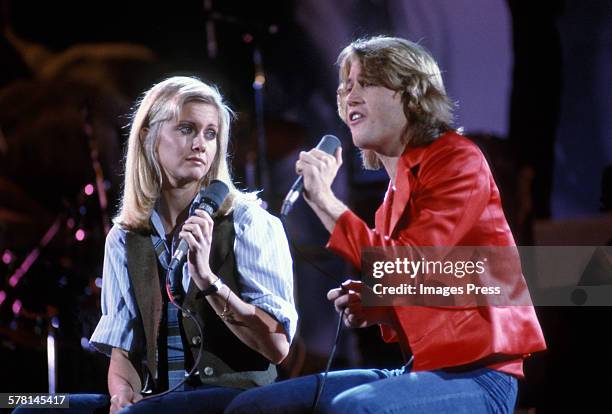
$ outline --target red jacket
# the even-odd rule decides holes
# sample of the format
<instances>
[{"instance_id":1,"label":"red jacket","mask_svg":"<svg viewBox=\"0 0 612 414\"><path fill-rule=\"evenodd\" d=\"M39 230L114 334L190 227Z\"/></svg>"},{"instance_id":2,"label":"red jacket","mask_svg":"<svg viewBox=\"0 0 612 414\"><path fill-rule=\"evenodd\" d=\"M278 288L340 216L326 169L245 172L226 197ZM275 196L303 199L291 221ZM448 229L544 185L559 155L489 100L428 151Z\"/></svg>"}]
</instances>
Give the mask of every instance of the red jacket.
<instances>
[{"instance_id":1,"label":"red jacket","mask_svg":"<svg viewBox=\"0 0 612 414\"><path fill-rule=\"evenodd\" d=\"M328 248L348 259L356 268L360 268L362 247L369 246L514 246L514 240L503 212L499 193L485 158L476 145L462 136L449 132L425 147L408 147L398 161L395 188L390 185L384 201L375 215L375 229L371 229L351 211L347 211L338 219L328 243ZM392 308L397 321L394 327L381 326L383 338L388 342L397 341L414 355L413 370L433 370L443 368L483 365L521 377L523 376L523 359L533 352L547 349L533 306L489 306L460 309L405 306Z\"/></svg>"}]
</instances>

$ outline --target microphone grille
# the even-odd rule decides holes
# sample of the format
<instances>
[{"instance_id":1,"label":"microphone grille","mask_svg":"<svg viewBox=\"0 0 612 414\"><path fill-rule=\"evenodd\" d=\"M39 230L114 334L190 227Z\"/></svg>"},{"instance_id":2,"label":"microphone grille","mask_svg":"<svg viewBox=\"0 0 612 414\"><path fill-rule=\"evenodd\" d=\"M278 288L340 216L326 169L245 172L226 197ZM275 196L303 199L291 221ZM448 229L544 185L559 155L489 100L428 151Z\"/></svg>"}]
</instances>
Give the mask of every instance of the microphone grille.
<instances>
[{"instance_id":1,"label":"microphone grille","mask_svg":"<svg viewBox=\"0 0 612 414\"><path fill-rule=\"evenodd\" d=\"M324 135L317 146L317 150L318 149L333 156L336 150L341 144L340 140L334 135Z\"/></svg>"},{"instance_id":2,"label":"microphone grille","mask_svg":"<svg viewBox=\"0 0 612 414\"><path fill-rule=\"evenodd\" d=\"M229 192L229 189L225 183L219 180L212 180L206 188L202 188L201 193L201 200L205 202L213 207L213 213L222 205L225 199Z\"/></svg>"}]
</instances>

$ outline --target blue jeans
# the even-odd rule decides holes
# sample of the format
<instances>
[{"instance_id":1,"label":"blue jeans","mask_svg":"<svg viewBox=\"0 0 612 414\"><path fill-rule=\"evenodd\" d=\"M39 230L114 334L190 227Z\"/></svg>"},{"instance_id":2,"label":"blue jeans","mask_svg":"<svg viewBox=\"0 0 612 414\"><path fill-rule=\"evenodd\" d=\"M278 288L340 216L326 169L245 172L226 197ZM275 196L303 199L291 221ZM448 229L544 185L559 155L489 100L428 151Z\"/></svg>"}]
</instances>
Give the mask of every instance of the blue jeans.
<instances>
[{"instance_id":1,"label":"blue jeans","mask_svg":"<svg viewBox=\"0 0 612 414\"><path fill-rule=\"evenodd\" d=\"M410 372L404 368L394 370L365 369L330 372L325 383L325 387L318 406L318 413L350 414L373 413L449 413L453 414L468 413L513 413L517 392L517 382L515 378L507 374L485 368L464 372L450 372L442 370L417 372ZM311 413L317 385L322 378L322 373L280 382L247 391L235 398L225 411L226 414L257 413Z\"/></svg>"},{"instance_id":2,"label":"blue jeans","mask_svg":"<svg viewBox=\"0 0 612 414\"><path fill-rule=\"evenodd\" d=\"M200 386L192 390L173 392L165 396L142 401L121 410L118 414L163 414L167 413L186 414L221 414L231 401L244 390L235 388L207 386Z\"/></svg>"},{"instance_id":3,"label":"blue jeans","mask_svg":"<svg viewBox=\"0 0 612 414\"><path fill-rule=\"evenodd\" d=\"M234 397L243 391L242 389L207 386L201 386L187 391L176 391L162 397L149 400L144 400L123 409L119 414L163 414L167 413L188 414L221 414ZM108 413L109 405L109 396L98 394L70 394L69 408L48 409L18 408L12 414L40 414L44 413L65 414L79 414Z\"/></svg>"}]
</instances>

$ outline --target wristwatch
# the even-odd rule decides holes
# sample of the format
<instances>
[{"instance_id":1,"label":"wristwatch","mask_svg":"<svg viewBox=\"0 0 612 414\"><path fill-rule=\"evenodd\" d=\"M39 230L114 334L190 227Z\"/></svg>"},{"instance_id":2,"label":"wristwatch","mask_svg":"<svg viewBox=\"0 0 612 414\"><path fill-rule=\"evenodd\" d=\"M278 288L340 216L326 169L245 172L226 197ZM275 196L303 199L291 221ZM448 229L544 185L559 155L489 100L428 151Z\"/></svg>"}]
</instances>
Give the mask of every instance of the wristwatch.
<instances>
[{"instance_id":1,"label":"wristwatch","mask_svg":"<svg viewBox=\"0 0 612 414\"><path fill-rule=\"evenodd\" d=\"M210 286L205 289L198 292L197 297L203 297L216 293L223 286L223 282L221 278L217 277L217 279Z\"/></svg>"}]
</instances>

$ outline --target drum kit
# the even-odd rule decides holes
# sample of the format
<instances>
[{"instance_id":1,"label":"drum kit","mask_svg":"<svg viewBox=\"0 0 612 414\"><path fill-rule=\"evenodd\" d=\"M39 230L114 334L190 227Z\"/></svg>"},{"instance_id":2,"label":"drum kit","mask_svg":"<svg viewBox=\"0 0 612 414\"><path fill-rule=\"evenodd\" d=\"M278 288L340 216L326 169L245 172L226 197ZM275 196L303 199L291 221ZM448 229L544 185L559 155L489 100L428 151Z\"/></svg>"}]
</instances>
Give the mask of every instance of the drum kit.
<instances>
[{"instance_id":1,"label":"drum kit","mask_svg":"<svg viewBox=\"0 0 612 414\"><path fill-rule=\"evenodd\" d=\"M88 105L84 104L77 110L70 110L60 119L51 119L45 115L36 118L31 129L25 129L23 120L6 135L6 151L0 153L0 327L0 353L11 363L26 367L28 361L14 362L25 357L46 354L49 392L55 392L57 373L57 355L65 351L89 350L87 341L100 315L99 296L104 239L111 226L107 208L113 185L105 177L100 154L98 137L93 126L98 120L92 118ZM109 148L119 148L113 143L102 142L105 157ZM72 145L71 138L82 140L80 145ZM76 123L70 123L75 114L80 115ZM68 146L65 137L57 136L68 131ZM0 107L7 102L0 99Z\"/></svg>"},{"instance_id":2,"label":"drum kit","mask_svg":"<svg viewBox=\"0 0 612 414\"><path fill-rule=\"evenodd\" d=\"M77 45L57 54L49 50L35 56L48 58L44 61L29 62L28 57L43 46L24 41L9 29L8 40L29 68L35 79L18 81L0 87L0 348L1 362L14 351L47 353L50 392L55 388L57 356L63 350L89 350L88 340L100 316L100 295L104 242L111 225L109 208L118 197L122 131L134 92L120 82L128 76L132 88L144 89L143 82L159 78L159 67L154 65L156 58L147 47L120 45ZM205 4L209 59L214 61L216 52L215 25L226 25L250 32L242 38L252 46L254 77L253 85L254 105L252 124L244 128L244 138L257 144L236 146L238 160L256 170L256 178L244 180L250 188L270 188L269 160L275 162L298 147L304 137L291 129L292 141L286 139L288 125L267 121L264 129L263 92L265 77L257 36L275 34L276 25L253 28L254 23L247 19L231 18L212 11L209 0ZM133 69L125 74L125 67ZM0 379L0 390L5 388Z\"/></svg>"}]
</instances>

